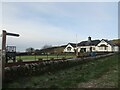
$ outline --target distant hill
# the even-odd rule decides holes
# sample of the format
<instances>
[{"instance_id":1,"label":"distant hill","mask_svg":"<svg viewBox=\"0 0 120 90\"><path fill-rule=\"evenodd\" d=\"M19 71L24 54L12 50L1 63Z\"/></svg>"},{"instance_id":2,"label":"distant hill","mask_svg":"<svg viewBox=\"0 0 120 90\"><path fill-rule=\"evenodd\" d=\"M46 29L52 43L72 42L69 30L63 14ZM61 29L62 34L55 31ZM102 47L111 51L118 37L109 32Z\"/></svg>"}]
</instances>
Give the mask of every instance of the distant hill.
<instances>
[{"instance_id":1,"label":"distant hill","mask_svg":"<svg viewBox=\"0 0 120 90\"><path fill-rule=\"evenodd\" d=\"M41 54L48 54L46 53L53 54L59 54L63 53L63 51L66 46L67 45L61 45L63 46L58 46L47 48L36 51L36 53Z\"/></svg>"},{"instance_id":2,"label":"distant hill","mask_svg":"<svg viewBox=\"0 0 120 90\"><path fill-rule=\"evenodd\" d=\"M113 43L120 47L120 39L114 39L110 41L114 42Z\"/></svg>"}]
</instances>

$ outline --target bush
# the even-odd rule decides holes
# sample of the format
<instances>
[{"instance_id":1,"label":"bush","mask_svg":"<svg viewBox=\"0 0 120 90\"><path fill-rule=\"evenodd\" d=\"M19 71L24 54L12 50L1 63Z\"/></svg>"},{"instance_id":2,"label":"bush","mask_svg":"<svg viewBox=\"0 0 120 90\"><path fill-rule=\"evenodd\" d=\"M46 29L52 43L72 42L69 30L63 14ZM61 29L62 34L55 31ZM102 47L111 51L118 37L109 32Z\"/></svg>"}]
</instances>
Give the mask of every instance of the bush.
<instances>
[{"instance_id":1,"label":"bush","mask_svg":"<svg viewBox=\"0 0 120 90\"><path fill-rule=\"evenodd\" d=\"M42 61L43 59L42 58L38 58L38 61Z\"/></svg>"},{"instance_id":2,"label":"bush","mask_svg":"<svg viewBox=\"0 0 120 90\"><path fill-rule=\"evenodd\" d=\"M62 57L62 60L66 60L66 58L64 57Z\"/></svg>"},{"instance_id":3,"label":"bush","mask_svg":"<svg viewBox=\"0 0 120 90\"><path fill-rule=\"evenodd\" d=\"M22 59L18 59L17 63L18 62L23 62L23 60Z\"/></svg>"},{"instance_id":4,"label":"bush","mask_svg":"<svg viewBox=\"0 0 120 90\"><path fill-rule=\"evenodd\" d=\"M77 58L81 58L80 54L78 57L77 55Z\"/></svg>"},{"instance_id":5,"label":"bush","mask_svg":"<svg viewBox=\"0 0 120 90\"><path fill-rule=\"evenodd\" d=\"M50 60L54 60L54 58L50 58Z\"/></svg>"}]
</instances>

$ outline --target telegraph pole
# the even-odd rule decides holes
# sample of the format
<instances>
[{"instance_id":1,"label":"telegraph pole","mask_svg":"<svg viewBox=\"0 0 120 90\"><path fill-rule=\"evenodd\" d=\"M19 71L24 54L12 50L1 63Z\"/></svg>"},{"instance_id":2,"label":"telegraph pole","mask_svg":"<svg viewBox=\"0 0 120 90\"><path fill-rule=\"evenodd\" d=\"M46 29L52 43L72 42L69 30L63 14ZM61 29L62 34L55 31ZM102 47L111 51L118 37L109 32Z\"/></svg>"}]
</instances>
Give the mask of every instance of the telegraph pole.
<instances>
[{"instance_id":1,"label":"telegraph pole","mask_svg":"<svg viewBox=\"0 0 120 90\"><path fill-rule=\"evenodd\" d=\"M77 33L76 35L76 58L78 56L78 52L77 43Z\"/></svg>"},{"instance_id":2,"label":"telegraph pole","mask_svg":"<svg viewBox=\"0 0 120 90\"><path fill-rule=\"evenodd\" d=\"M9 36L14 36L19 37L19 34L9 33L7 33L4 29L2 32L2 85L3 87L4 79L4 73L5 75L4 71L6 58L6 38L7 34Z\"/></svg>"}]
</instances>

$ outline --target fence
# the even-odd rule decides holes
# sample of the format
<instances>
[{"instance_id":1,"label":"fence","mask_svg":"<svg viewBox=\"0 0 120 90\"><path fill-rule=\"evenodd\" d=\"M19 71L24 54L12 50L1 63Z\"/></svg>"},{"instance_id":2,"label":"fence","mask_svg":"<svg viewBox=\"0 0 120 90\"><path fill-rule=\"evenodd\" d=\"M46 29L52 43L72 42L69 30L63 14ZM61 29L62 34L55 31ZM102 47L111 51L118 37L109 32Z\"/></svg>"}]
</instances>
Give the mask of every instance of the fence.
<instances>
[{"instance_id":1,"label":"fence","mask_svg":"<svg viewBox=\"0 0 120 90\"><path fill-rule=\"evenodd\" d=\"M69 53L55 54L45 54L41 55L43 54L39 55L33 54L28 55L30 54L26 54L22 53L24 54L17 54L16 58L16 62L20 61L24 62L33 61L46 60L54 60L65 59L76 58L76 57L75 53ZM78 57L78 58L85 57L94 56L106 54L107 53L91 53L87 52L89 53L80 53ZM8 63L14 62L10 60L9 59Z\"/></svg>"},{"instance_id":2,"label":"fence","mask_svg":"<svg viewBox=\"0 0 120 90\"><path fill-rule=\"evenodd\" d=\"M16 60L17 58L17 61L21 60L26 61L32 61L45 60L49 60L60 59L67 58L65 59L70 58L75 58L76 57L75 54L68 54L64 53L66 54L53 54L39 55L17 55Z\"/></svg>"}]
</instances>

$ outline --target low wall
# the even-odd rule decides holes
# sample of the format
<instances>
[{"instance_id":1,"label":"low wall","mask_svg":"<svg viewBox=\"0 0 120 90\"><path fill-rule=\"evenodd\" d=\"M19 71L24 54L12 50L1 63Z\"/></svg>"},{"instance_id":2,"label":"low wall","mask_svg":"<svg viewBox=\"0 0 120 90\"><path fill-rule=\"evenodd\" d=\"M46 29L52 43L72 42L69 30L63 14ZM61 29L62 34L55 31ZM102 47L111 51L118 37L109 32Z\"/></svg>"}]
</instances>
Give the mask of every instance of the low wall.
<instances>
[{"instance_id":1,"label":"low wall","mask_svg":"<svg viewBox=\"0 0 120 90\"><path fill-rule=\"evenodd\" d=\"M42 63L40 62L35 63L23 64L15 66L9 67L5 67L5 81L11 81L17 79L17 78L27 76L38 75L46 73L55 72L59 70L60 70L74 66L84 63L86 63L86 62L101 58L102 58L113 55L114 54L108 54L106 55L102 55L93 57L79 58L70 59L62 60L55 60L43 62Z\"/></svg>"}]
</instances>

